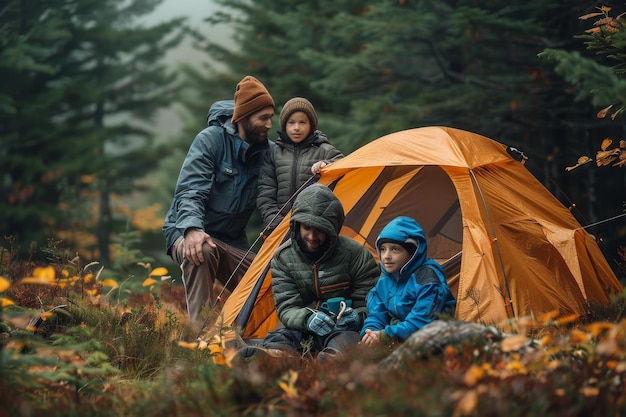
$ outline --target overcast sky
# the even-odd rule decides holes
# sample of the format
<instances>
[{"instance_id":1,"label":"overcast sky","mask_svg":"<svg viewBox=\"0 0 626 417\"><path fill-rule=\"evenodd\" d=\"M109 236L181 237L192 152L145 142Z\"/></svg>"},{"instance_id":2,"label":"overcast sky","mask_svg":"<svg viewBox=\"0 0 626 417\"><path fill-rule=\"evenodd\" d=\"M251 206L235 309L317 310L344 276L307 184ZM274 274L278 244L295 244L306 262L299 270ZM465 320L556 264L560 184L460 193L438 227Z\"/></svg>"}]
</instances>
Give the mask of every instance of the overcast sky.
<instances>
[{"instance_id":1,"label":"overcast sky","mask_svg":"<svg viewBox=\"0 0 626 417\"><path fill-rule=\"evenodd\" d=\"M213 0L164 0L162 4L150 15L140 19L140 23L148 26L178 17L186 17L189 25L204 33L214 41L217 41L225 45L232 44L230 28L222 26L216 27L203 21L219 8ZM193 48L190 41L186 41L175 50L168 53L166 59L171 66L175 67L182 63L189 64L196 64L208 61L210 57ZM175 107L171 106L158 112L155 122L155 130L163 139L172 134L176 135L181 126ZM203 126L204 114L199 116L199 127Z\"/></svg>"},{"instance_id":2,"label":"overcast sky","mask_svg":"<svg viewBox=\"0 0 626 417\"><path fill-rule=\"evenodd\" d=\"M232 44L231 36L231 32L228 27L223 26L215 27L203 21L216 11L218 7L213 0L165 0L151 15L144 17L141 21L149 25L162 21L172 19L178 17L186 17L189 25L204 33L212 39L225 44ZM198 52L193 50L190 43L186 42L175 51L169 54L168 59L174 63L184 61L188 63L198 62L200 60L206 59L206 57L199 56Z\"/></svg>"}]
</instances>

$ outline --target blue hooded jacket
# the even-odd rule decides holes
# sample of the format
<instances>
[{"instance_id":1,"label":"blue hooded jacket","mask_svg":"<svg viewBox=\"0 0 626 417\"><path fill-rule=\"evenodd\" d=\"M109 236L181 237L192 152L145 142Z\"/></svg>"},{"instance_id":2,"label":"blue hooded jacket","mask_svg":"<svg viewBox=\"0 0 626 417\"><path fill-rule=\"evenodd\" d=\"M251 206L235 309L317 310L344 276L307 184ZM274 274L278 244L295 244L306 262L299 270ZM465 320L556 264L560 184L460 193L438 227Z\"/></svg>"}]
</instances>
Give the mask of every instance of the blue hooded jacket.
<instances>
[{"instance_id":1,"label":"blue hooded jacket","mask_svg":"<svg viewBox=\"0 0 626 417\"><path fill-rule=\"evenodd\" d=\"M234 100L222 100L214 103L209 110L207 118L208 127L201 131L192 142L179 174L173 200L164 220L163 229L168 255L177 238L184 235L185 230L189 228L201 228L214 237L228 244L244 249L248 247L246 232L246 225L256 206L258 176L266 153L275 144L271 141L251 146L237 135L236 126L231 123L234 106Z\"/></svg>"},{"instance_id":2,"label":"blue hooded jacket","mask_svg":"<svg viewBox=\"0 0 626 417\"><path fill-rule=\"evenodd\" d=\"M362 337L367 329L374 331L384 330L387 336L402 342L436 318L436 313L447 312L453 313L456 302L447 284L442 267L435 261L427 257L427 244L424 232L420 225L410 217L400 216L393 220L383 228L376 242L376 247L380 259L380 241L385 238L400 242L417 242L417 249L413 255L397 273L389 274L380 262L381 276L376 286L369 292L367 302L368 314L361 332Z\"/></svg>"}]
</instances>

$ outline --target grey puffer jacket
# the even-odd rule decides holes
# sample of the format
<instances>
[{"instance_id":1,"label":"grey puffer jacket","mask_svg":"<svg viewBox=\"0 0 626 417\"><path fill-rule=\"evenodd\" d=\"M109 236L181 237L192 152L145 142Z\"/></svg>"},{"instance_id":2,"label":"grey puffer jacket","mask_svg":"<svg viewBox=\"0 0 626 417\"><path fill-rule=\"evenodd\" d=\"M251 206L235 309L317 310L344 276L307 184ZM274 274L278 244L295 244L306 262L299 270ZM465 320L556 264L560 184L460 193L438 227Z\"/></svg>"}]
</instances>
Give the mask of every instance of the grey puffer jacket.
<instances>
[{"instance_id":1,"label":"grey puffer jacket","mask_svg":"<svg viewBox=\"0 0 626 417\"><path fill-rule=\"evenodd\" d=\"M375 286L379 276L379 269L372 254L361 244L352 239L339 235L344 219L344 211L340 202L328 187L314 183L300 193L294 203L290 225L292 238L278 248L271 262L272 282L272 289L278 316L285 327L307 332L306 321L312 310L317 310L322 302L332 297L342 297L352 300L352 306L362 318L367 315L366 298L370 289ZM299 232L300 222L313 227L327 234L328 247L317 259L313 259L301 250L299 243Z\"/></svg>"},{"instance_id":2,"label":"grey puffer jacket","mask_svg":"<svg viewBox=\"0 0 626 417\"><path fill-rule=\"evenodd\" d=\"M222 100L214 103L210 108L207 119L208 127L201 131L193 140L180 171L171 205L166 215L162 229L165 237L168 255L176 239L184 234L187 228L201 228L214 237L228 244L244 249L248 247L246 232L246 225L256 205L258 175L266 152L275 145L271 141L251 146L237 135L236 126L231 123L234 106L234 100Z\"/></svg>"},{"instance_id":3,"label":"grey puffer jacket","mask_svg":"<svg viewBox=\"0 0 626 417\"><path fill-rule=\"evenodd\" d=\"M267 153L261 171L258 184L257 206L262 216L263 225L269 225L272 230L290 210L290 205L283 207L295 192L312 177L311 166L316 162L321 161L332 162L343 157L343 154L330 143L327 137L323 132L317 130L300 143L296 144L284 133L279 131L275 146L272 151ZM282 207L283 209L280 215L276 216Z\"/></svg>"}]
</instances>

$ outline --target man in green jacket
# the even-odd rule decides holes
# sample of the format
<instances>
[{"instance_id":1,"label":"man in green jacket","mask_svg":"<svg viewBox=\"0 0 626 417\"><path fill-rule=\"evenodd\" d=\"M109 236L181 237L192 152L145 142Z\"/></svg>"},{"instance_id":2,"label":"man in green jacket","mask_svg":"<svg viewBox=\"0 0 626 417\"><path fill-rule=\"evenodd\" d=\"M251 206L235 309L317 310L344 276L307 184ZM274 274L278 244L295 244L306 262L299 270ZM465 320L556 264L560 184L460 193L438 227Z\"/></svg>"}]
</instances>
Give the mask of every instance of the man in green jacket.
<instances>
[{"instance_id":1,"label":"man in green jacket","mask_svg":"<svg viewBox=\"0 0 626 417\"><path fill-rule=\"evenodd\" d=\"M266 153L274 144L268 140L268 132L271 128L274 111L274 102L266 87L253 76L246 76L237 85L233 100L218 101L211 106L208 116L208 126L196 136L190 147L179 174L172 203L164 221L163 230L168 255L181 267L192 333L202 329L204 318L201 311L214 300L213 287L216 279L232 291L248 268L254 256L248 249L246 225L256 205L258 175Z\"/></svg>"},{"instance_id":2,"label":"man in green jacket","mask_svg":"<svg viewBox=\"0 0 626 417\"><path fill-rule=\"evenodd\" d=\"M366 298L369 291L376 283L379 275L379 269L372 254L361 244L352 239L339 235L344 221L344 211L341 203L327 186L315 184L301 191L294 203L290 222L291 238L278 248L271 262L272 289L278 316L284 327L269 333L263 341L263 347L301 354L308 340L312 341L312 353L320 352L336 354L348 346L357 344L360 340L359 331L367 314L366 307ZM324 310L324 301L342 297L349 306L342 312Z\"/></svg>"}]
</instances>

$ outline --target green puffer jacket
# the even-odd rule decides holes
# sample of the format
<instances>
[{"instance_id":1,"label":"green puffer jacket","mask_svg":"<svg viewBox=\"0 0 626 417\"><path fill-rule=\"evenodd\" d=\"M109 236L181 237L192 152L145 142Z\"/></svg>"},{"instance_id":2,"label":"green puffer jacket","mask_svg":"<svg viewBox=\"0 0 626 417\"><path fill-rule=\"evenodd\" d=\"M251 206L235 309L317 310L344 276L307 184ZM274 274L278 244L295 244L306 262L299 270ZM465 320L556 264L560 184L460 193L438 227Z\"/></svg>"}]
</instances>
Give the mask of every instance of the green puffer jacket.
<instances>
[{"instance_id":1,"label":"green puffer jacket","mask_svg":"<svg viewBox=\"0 0 626 417\"><path fill-rule=\"evenodd\" d=\"M343 157L342 153L332 145L321 131L317 130L298 145L291 141L285 133L278 132L279 138L275 141L276 146L267 154L259 176L258 186L257 205L263 220L263 225L270 225L270 229L274 228L291 208L286 206L280 216L274 217L294 193L312 176L311 167L315 162L322 161L332 162Z\"/></svg>"},{"instance_id":2,"label":"green puffer jacket","mask_svg":"<svg viewBox=\"0 0 626 417\"><path fill-rule=\"evenodd\" d=\"M311 309L317 310L322 302L332 297L342 297L352 300L352 306L362 318L366 316L366 298L369 291L377 282L380 271L371 253L361 244L352 239L339 235L344 219L344 213L342 205L329 188L322 185L314 184L301 192L294 203L290 225L292 238L279 247L271 262L272 282L273 295L279 319L285 327L306 332L307 317L312 313ZM300 222L325 232L329 243L328 249L316 260L311 260L300 248L298 243Z\"/></svg>"}]
</instances>

